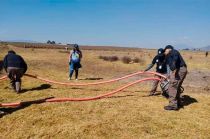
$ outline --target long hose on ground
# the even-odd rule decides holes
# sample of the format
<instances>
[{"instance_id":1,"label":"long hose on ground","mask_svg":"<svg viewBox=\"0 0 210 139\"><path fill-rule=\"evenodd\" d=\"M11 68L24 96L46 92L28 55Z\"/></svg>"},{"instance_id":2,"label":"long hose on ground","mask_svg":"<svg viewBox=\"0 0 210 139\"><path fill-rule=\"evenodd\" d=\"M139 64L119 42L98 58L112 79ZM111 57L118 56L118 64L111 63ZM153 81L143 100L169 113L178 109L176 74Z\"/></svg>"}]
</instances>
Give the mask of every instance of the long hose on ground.
<instances>
[{"instance_id":1,"label":"long hose on ground","mask_svg":"<svg viewBox=\"0 0 210 139\"><path fill-rule=\"evenodd\" d=\"M105 98L109 96L111 96L129 87L138 83L150 80L157 80L161 81L160 80L159 78L146 78L144 79L138 80L134 82L130 83L115 90L104 94L93 97L77 98L52 98L46 99L42 102L59 102L74 101L88 101L100 99ZM20 106L26 102L16 102L14 103L0 103L0 107L16 107Z\"/></svg>"},{"instance_id":2,"label":"long hose on ground","mask_svg":"<svg viewBox=\"0 0 210 139\"><path fill-rule=\"evenodd\" d=\"M133 82L121 87L121 88L115 90L107 93L105 94L99 95L94 97L78 98L50 98L42 100L41 102L57 102L74 101L87 101L99 99L104 98L108 96L114 95L115 94L124 89L129 87L133 85L144 81L153 80L161 80L158 78L143 78L145 79L138 80L134 82ZM37 76L28 74L25 74L25 76L26 76L50 83L62 85L73 86L80 86L97 85L102 84L109 83L117 81L124 79L141 74L149 74L161 76L162 78L166 78L166 77L158 73L154 72L140 72L142 71L138 72L124 76L119 78L106 81L97 82L91 83L66 83L55 81L54 81ZM0 107L16 107L20 106L24 104L29 101L24 101L26 102L7 103L0 103ZM4 80L8 77L6 76L4 76L0 78L0 81ZM39 103L39 100L38 101Z\"/></svg>"},{"instance_id":3,"label":"long hose on ground","mask_svg":"<svg viewBox=\"0 0 210 139\"><path fill-rule=\"evenodd\" d=\"M49 83L61 85L72 86L84 86L97 85L109 83L114 82L128 78L138 75L143 74L157 75L163 78L167 78L165 76L156 72L152 72L148 71L149 72L144 72L138 71L140 72L136 72L122 77L118 78L105 81L98 82L86 83L74 83L60 82L51 80L41 77L34 75L29 74L25 74L25 76L41 80L42 81ZM0 77L0 80L4 80L7 79L4 77L6 76L2 77L2 79Z\"/></svg>"}]
</instances>

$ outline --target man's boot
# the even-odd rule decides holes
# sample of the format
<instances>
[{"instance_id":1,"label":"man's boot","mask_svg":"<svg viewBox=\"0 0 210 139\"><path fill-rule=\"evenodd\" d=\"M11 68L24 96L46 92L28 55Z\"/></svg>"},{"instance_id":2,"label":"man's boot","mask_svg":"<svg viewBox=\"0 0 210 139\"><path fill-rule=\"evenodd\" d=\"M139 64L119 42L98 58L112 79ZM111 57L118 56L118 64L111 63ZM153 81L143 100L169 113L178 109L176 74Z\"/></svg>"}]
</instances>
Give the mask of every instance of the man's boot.
<instances>
[{"instance_id":1,"label":"man's boot","mask_svg":"<svg viewBox=\"0 0 210 139\"><path fill-rule=\"evenodd\" d=\"M16 88L16 92L19 93L20 93L21 89L21 82L16 82L15 84Z\"/></svg>"}]
</instances>

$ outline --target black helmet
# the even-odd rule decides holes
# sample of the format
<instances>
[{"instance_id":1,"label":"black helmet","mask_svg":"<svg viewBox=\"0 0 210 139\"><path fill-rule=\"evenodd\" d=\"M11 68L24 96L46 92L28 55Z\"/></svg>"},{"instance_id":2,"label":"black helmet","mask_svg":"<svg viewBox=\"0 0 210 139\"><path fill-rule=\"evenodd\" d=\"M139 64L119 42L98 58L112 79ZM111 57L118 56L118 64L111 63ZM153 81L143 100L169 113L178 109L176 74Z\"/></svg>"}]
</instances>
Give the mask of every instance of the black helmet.
<instances>
[{"instance_id":1,"label":"black helmet","mask_svg":"<svg viewBox=\"0 0 210 139\"><path fill-rule=\"evenodd\" d=\"M167 45L164 50L169 49L174 49L172 45Z\"/></svg>"},{"instance_id":2,"label":"black helmet","mask_svg":"<svg viewBox=\"0 0 210 139\"><path fill-rule=\"evenodd\" d=\"M8 54L16 54L15 51L11 50L10 51L9 49Z\"/></svg>"},{"instance_id":3,"label":"black helmet","mask_svg":"<svg viewBox=\"0 0 210 139\"><path fill-rule=\"evenodd\" d=\"M164 49L163 48L159 48L157 52L158 54L159 55L164 53Z\"/></svg>"}]
</instances>

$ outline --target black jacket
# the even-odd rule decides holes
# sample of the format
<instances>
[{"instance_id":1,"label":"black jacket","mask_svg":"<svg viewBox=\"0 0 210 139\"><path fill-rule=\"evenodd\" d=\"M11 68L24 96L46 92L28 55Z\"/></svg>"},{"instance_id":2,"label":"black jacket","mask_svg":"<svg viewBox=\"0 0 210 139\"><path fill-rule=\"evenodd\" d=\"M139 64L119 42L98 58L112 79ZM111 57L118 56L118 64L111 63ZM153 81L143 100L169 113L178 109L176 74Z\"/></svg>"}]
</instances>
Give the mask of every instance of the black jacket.
<instances>
[{"instance_id":1,"label":"black jacket","mask_svg":"<svg viewBox=\"0 0 210 139\"><path fill-rule=\"evenodd\" d=\"M165 57L164 55L159 55L155 56L152 62L152 64L155 64L156 62L156 71L160 73L166 73L167 72L167 68L166 64Z\"/></svg>"},{"instance_id":2,"label":"black jacket","mask_svg":"<svg viewBox=\"0 0 210 139\"><path fill-rule=\"evenodd\" d=\"M24 74L27 70L27 65L23 58L20 56L12 53L8 53L5 57L3 63L3 65L6 71L7 71L7 68L10 67L14 67L24 69Z\"/></svg>"},{"instance_id":3,"label":"black jacket","mask_svg":"<svg viewBox=\"0 0 210 139\"><path fill-rule=\"evenodd\" d=\"M169 67L171 71L173 71L180 68L181 67L187 67L187 66L183 58L177 50L173 49L167 57L167 64Z\"/></svg>"},{"instance_id":4,"label":"black jacket","mask_svg":"<svg viewBox=\"0 0 210 139\"><path fill-rule=\"evenodd\" d=\"M156 63L156 72L164 74L167 73L167 68L166 64L165 57L163 54L159 54L157 55L153 58L152 62L147 68L145 71L146 71L150 70Z\"/></svg>"}]
</instances>

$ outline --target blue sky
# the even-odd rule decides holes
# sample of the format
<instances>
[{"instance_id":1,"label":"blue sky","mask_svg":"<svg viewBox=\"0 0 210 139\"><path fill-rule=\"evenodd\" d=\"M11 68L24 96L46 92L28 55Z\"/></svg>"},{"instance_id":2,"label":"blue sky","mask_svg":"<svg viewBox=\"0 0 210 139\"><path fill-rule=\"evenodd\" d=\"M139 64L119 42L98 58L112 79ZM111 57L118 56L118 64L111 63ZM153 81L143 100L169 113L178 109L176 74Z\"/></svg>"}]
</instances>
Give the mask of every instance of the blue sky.
<instances>
[{"instance_id":1,"label":"blue sky","mask_svg":"<svg viewBox=\"0 0 210 139\"><path fill-rule=\"evenodd\" d=\"M170 44L177 46L183 46L202 47L210 45L210 0L0 0L0 40L30 40L42 42L46 42L48 40L55 40L56 42L67 43L74 43L92 45L105 45L126 46L135 47L158 48Z\"/></svg>"}]
</instances>

